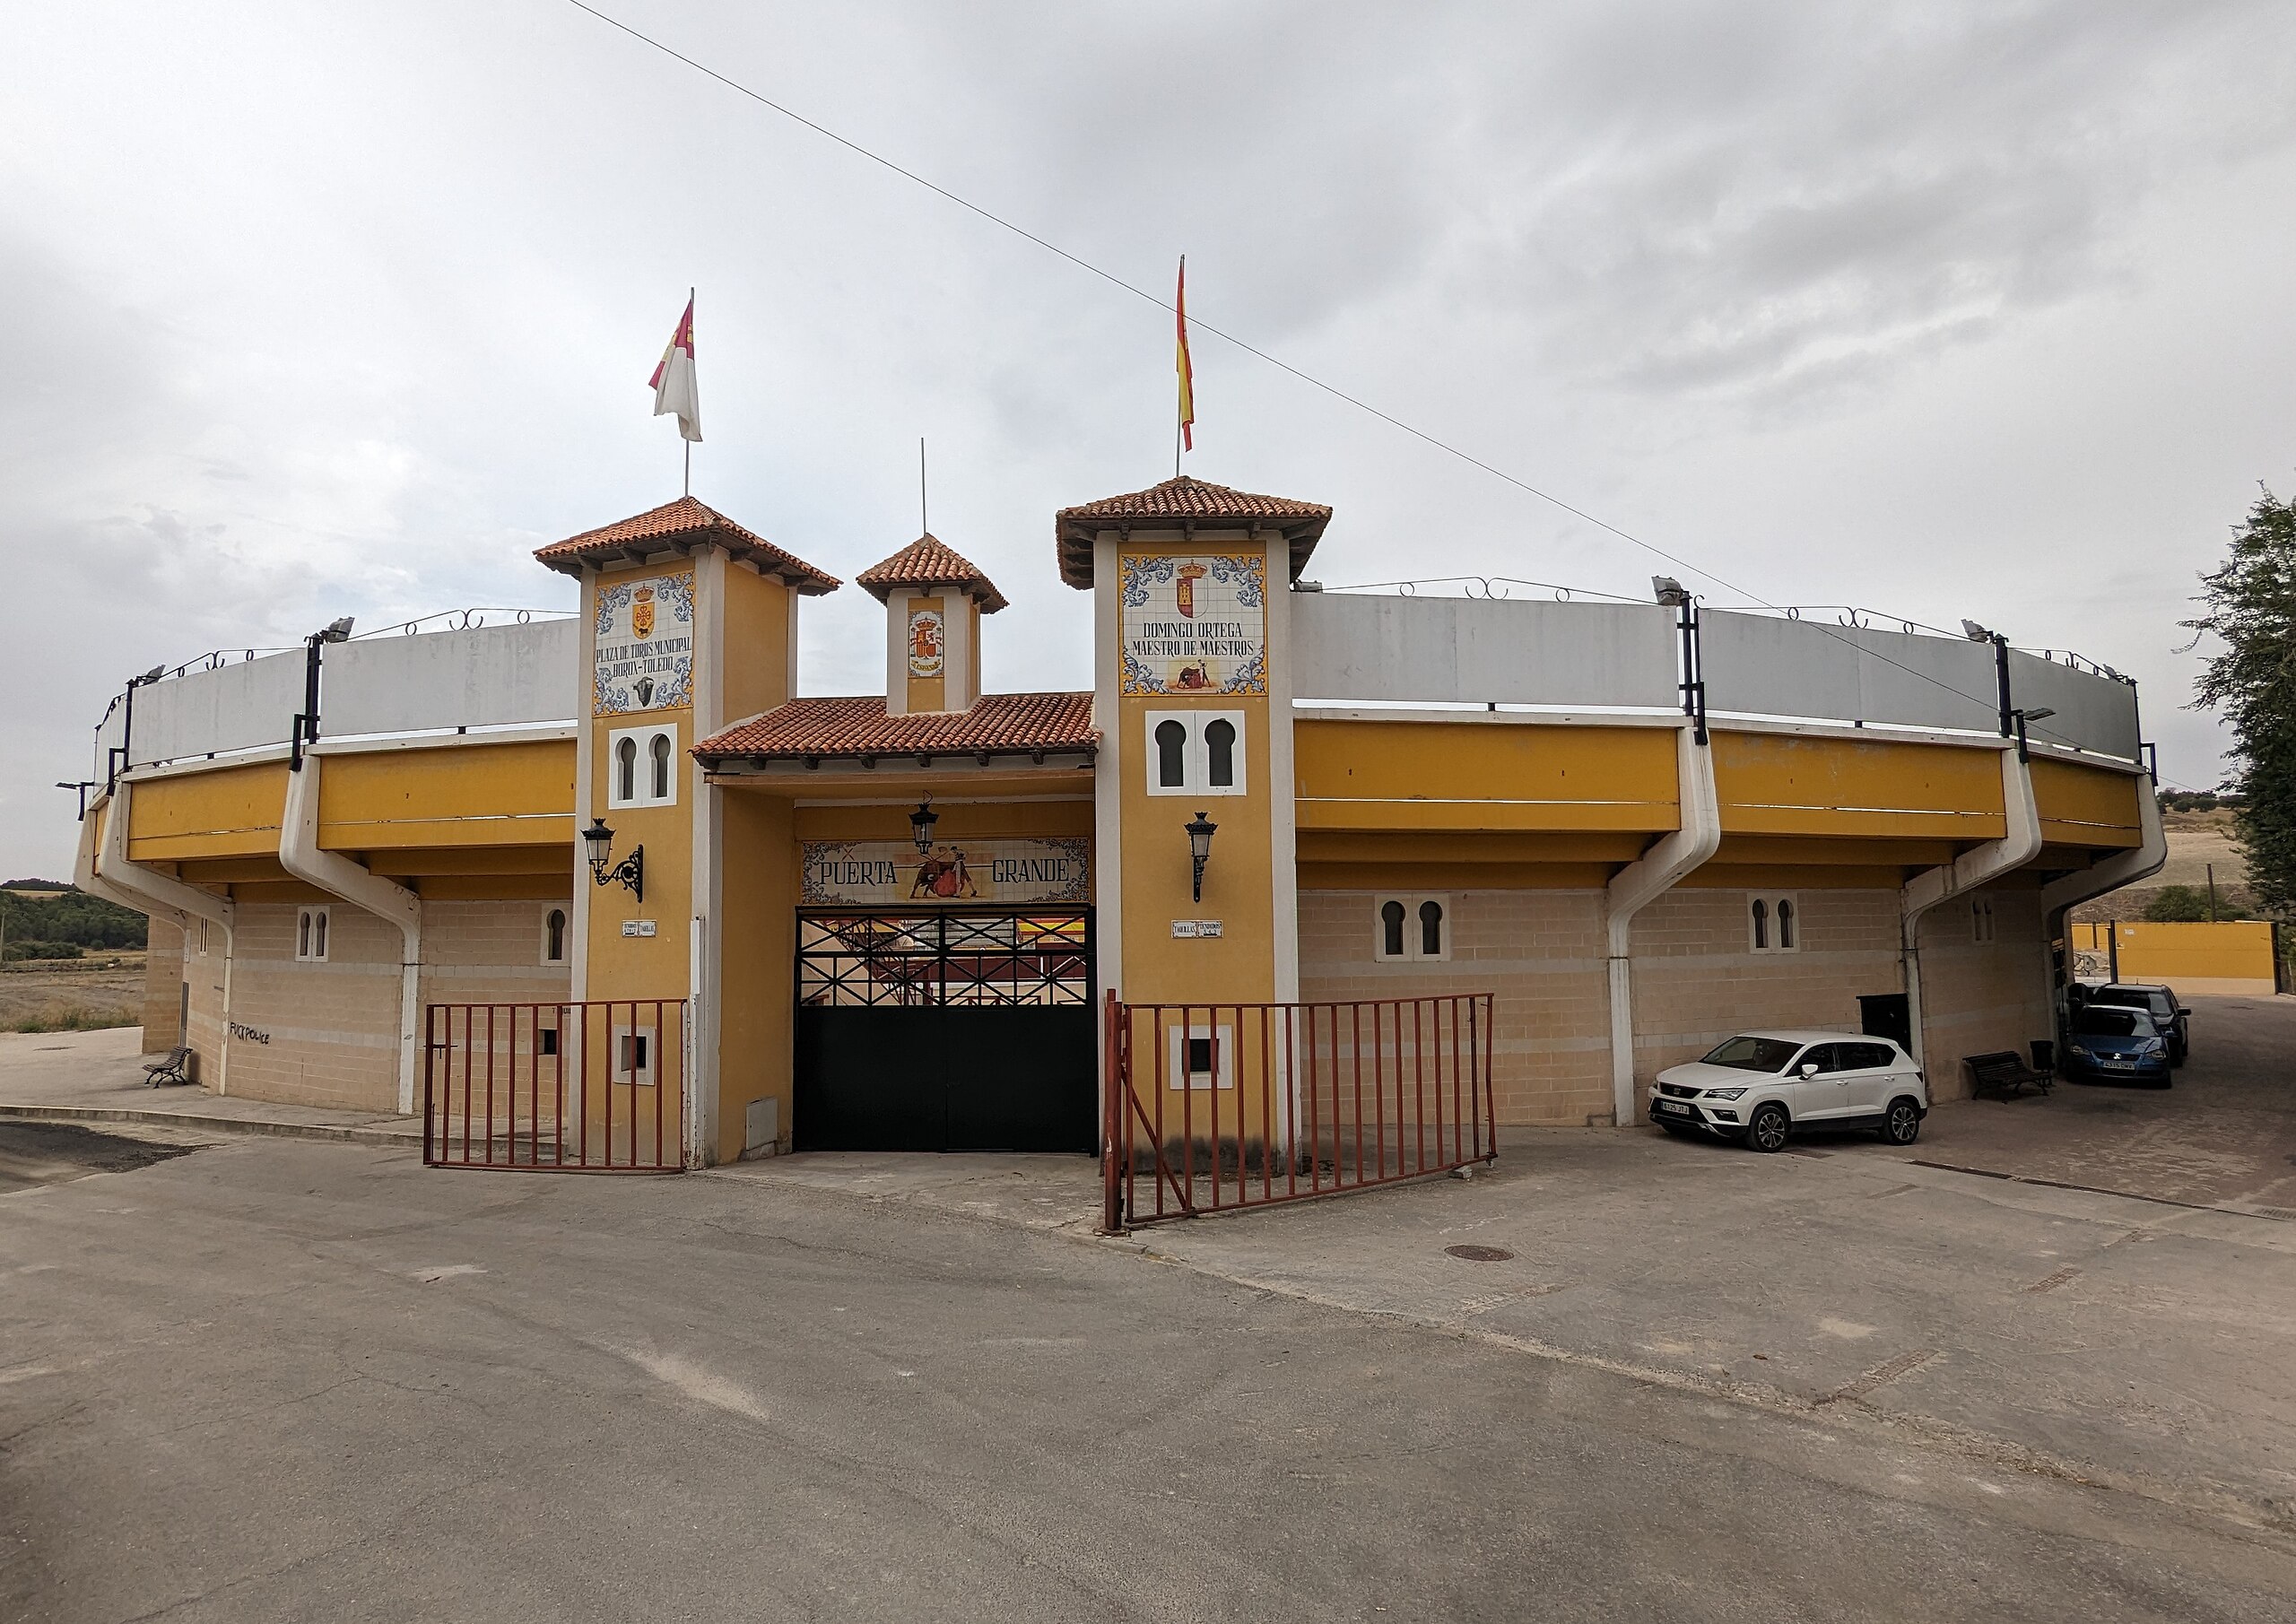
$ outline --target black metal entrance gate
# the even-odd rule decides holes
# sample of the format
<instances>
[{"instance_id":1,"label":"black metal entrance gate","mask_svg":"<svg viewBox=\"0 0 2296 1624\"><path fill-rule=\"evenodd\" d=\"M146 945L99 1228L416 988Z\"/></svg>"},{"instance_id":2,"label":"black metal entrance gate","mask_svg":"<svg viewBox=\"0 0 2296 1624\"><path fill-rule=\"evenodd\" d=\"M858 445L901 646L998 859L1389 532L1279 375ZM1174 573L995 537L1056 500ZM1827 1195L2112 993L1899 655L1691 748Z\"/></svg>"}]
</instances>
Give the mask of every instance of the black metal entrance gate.
<instances>
[{"instance_id":1,"label":"black metal entrance gate","mask_svg":"<svg viewBox=\"0 0 2296 1624\"><path fill-rule=\"evenodd\" d=\"M1093 920L1088 908L799 911L793 1141L798 1150L1093 1151L1097 1147Z\"/></svg>"}]
</instances>

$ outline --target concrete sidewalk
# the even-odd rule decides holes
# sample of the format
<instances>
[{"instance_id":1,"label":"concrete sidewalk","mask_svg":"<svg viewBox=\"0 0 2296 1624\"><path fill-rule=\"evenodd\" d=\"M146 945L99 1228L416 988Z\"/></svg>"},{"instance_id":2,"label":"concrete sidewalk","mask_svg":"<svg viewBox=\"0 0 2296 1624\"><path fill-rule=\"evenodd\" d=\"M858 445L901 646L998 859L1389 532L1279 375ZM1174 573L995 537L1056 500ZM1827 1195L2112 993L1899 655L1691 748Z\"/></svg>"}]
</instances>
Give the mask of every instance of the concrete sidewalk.
<instances>
[{"instance_id":1,"label":"concrete sidewalk","mask_svg":"<svg viewBox=\"0 0 2296 1624\"><path fill-rule=\"evenodd\" d=\"M141 1028L117 1028L93 1031L39 1034L0 1034L0 1116L53 1122L111 1122L170 1125L211 1132L281 1136L395 1146L420 1143L422 1128L420 1118L335 1110L214 1095L203 1087L147 1087L142 1067L152 1057L140 1053Z\"/></svg>"}]
</instances>

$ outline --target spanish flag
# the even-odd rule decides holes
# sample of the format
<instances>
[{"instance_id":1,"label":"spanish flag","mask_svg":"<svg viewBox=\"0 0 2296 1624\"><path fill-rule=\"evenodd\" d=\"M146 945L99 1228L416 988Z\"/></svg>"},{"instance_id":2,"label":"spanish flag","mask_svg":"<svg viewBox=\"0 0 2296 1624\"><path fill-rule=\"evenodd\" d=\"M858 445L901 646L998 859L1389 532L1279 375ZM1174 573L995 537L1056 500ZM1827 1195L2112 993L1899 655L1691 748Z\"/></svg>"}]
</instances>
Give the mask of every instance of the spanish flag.
<instances>
[{"instance_id":1,"label":"spanish flag","mask_svg":"<svg viewBox=\"0 0 2296 1624\"><path fill-rule=\"evenodd\" d=\"M691 443L702 440L699 417L698 391L694 364L693 299L690 293L689 303L661 360L648 381L656 392L655 415L675 413L683 438Z\"/></svg>"},{"instance_id":2,"label":"spanish flag","mask_svg":"<svg viewBox=\"0 0 2296 1624\"><path fill-rule=\"evenodd\" d=\"M1179 428L1185 447L1191 450L1194 417L1192 370L1185 303L1185 255L1179 260L1178 291L1176 296L1177 335L1176 365L1178 382Z\"/></svg>"}]
</instances>

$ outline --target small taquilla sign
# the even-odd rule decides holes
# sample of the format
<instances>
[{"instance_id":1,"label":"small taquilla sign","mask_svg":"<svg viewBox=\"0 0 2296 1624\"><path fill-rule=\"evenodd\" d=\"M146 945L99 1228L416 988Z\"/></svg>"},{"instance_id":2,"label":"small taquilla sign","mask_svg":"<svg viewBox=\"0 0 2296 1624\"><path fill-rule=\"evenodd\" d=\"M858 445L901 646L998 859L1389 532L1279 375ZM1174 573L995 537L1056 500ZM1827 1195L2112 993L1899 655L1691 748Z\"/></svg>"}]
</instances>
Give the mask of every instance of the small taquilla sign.
<instances>
[{"instance_id":1,"label":"small taquilla sign","mask_svg":"<svg viewBox=\"0 0 2296 1624\"><path fill-rule=\"evenodd\" d=\"M904 906L913 904L1077 902L1091 899L1090 840L1080 838L966 839L938 842L924 855L905 841L805 841L803 850L802 900L810 905Z\"/></svg>"},{"instance_id":2,"label":"small taquilla sign","mask_svg":"<svg viewBox=\"0 0 2296 1624\"><path fill-rule=\"evenodd\" d=\"M692 703L693 578L690 571L604 585L597 591L595 622L594 713L602 716L687 706Z\"/></svg>"}]
</instances>

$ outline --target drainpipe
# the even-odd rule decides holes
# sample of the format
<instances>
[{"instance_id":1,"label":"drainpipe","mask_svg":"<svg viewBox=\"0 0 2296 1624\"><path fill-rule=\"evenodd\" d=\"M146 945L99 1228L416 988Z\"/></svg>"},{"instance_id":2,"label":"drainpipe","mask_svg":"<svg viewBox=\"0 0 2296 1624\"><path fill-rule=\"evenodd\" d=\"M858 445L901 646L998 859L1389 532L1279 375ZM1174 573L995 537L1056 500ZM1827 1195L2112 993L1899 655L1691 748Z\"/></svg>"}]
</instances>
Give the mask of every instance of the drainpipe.
<instances>
[{"instance_id":1,"label":"drainpipe","mask_svg":"<svg viewBox=\"0 0 2296 1624\"><path fill-rule=\"evenodd\" d=\"M2042 838L2030 768L2013 742L2005 741L2000 755L2006 827L2005 838L1975 847L1948 864L1924 871L1902 888L1900 900L1901 960L1908 998L1910 1047L1917 1064L1926 1066L1918 936L1920 918L1941 903L1976 889L2031 862L2041 850Z\"/></svg>"},{"instance_id":2,"label":"drainpipe","mask_svg":"<svg viewBox=\"0 0 2296 1624\"><path fill-rule=\"evenodd\" d=\"M1636 914L1712 856L1720 843L1721 827L1711 751L1702 738L1702 717L1695 717L1677 729L1677 766L1681 824L1609 881L1607 888L1607 945L1614 1122L1622 1127L1637 1121L1630 948L1631 923Z\"/></svg>"},{"instance_id":3,"label":"drainpipe","mask_svg":"<svg viewBox=\"0 0 2296 1624\"><path fill-rule=\"evenodd\" d=\"M187 934L186 958L189 957L189 932L202 919L221 928L223 937L222 1011L213 1091L220 1096L227 1093L236 909L234 902L130 860L127 855L133 785L123 777L89 809L91 815L83 821L74 881L83 890L150 916L162 917Z\"/></svg>"},{"instance_id":4,"label":"drainpipe","mask_svg":"<svg viewBox=\"0 0 2296 1624\"><path fill-rule=\"evenodd\" d=\"M319 803L324 756L307 749L300 771L290 774L283 819L279 855L283 867L291 874L398 927L403 942L397 1108L400 1115L413 1114L420 1036L420 974L422 956L422 910L420 898L411 890L370 872L366 867L340 854L322 849L319 843Z\"/></svg>"}]
</instances>

